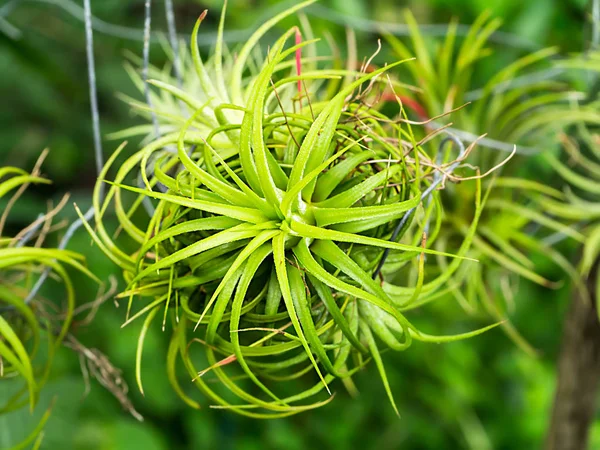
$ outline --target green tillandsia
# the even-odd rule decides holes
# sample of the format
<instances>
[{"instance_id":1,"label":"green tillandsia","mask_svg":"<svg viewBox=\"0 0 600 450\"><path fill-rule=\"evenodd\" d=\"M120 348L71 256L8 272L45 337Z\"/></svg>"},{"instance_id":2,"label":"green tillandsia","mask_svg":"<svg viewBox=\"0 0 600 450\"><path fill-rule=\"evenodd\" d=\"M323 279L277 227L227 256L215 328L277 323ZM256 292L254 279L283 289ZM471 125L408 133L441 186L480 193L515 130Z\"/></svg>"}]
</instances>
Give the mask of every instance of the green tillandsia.
<instances>
[{"instance_id":1,"label":"green tillandsia","mask_svg":"<svg viewBox=\"0 0 600 450\"><path fill-rule=\"evenodd\" d=\"M48 184L49 180L40 176L36 170L31 174L15 167L0 168L0 199L9 195L13 196L4 211L0 220L0 382L9 381L14 384L15 377L22 381L22 386L15 390L13 394L2 399L0 406L0 415L28 406L32 412L38 401L40 391L48 378L55 353L62 343L71 324L75 303L75 293L67 267L74 268L93 277L83 265L83 256L69 251L40 247L44 236L50 226L52 217L61 206L41 218L15 237L6 237L1 233L11 207L29 184ZM48 267L59 280L64 288L65 307L58 312L49 310L35 298L30 301L26 300L37 276ZM49 415L49 410L28 438L15 448L25 448L37 439ZM39 234L33 246L28 245L34 234Z\"/></svg>"},{"instance_id":2,"label":"green tillandsia","mask_svg":"<svg viewBox=\"0 0 600 450\"><path fill-rule=\"evenodd\" d=\"M536 198L539 208L544 210L547 215L564 223L566 230L562 230L563 236L573 229L583 237L579 240L582 250L579 272L584 280L589 277L600 256L600 140L597 130L600 120L600 111L597 93L592 92L584 102L573 101L571 115L580 121L567 133L562 133L559 137L563 150L561 155L549 154L545 155L545 160L566 185L561 197L543 191ZM555 64L560 68L568 70L574 75L582 73L595 79L600 73L600 55L597 51L559 61ZM596 302L600 302L600 290L596 288Z\"/></svg>"},{"instance_id":3,"label":"green tillandsia","mask_svg":"<svg viewBox=\"0 0 600 450\"><path fill-rule=\"evenodd\" d=\"M120 147L105 165L94 193L95 225L85 224L97 245L122 269L129 287L119 296L129 300L126 324L145 317L138 343L136 378L141 390L143 345L147 330L157 319L172 329L167 361L167 374L175 390L190 407L201 407L181 382L177 368L180 359L194 383L217 407L258 418L287 416L326 404L332 397L316 398L338 377L351 387L350 377L373 358L395 410L380 353L380 346L403 351L415 340L438 343L475 336L491 327L455 336L432 336L417 329L392 299L374 276L384 250L393 250L407 261L418 261L421 275L415 287L405 287L410 299L418 302L424 283L424 255L448 257L460 262L471 242L468 237L457 255L432 248L436 233L422 240L426 215L439 223L440 208L424 208L422 194L433 186L436 168L418 163L421 154L429 160L427 145L416 141L412 129L390 119L377 109L377 92L372 88L405 61L399 61L367 74L358 72L334 92L319 80L333 76L328 68L301 74L298 68L299 52L308 42L286 43L299 31L293 27L271 46L267 56L247 79L240 81L245 70L234 67L253 48L244 46L229 73L230 98L216 96L207 103L193 103L176 130L152 141L121 164L103 200L101 187L124 146ZM135 244L135 252L120 247L102 221L113 204L122 229ZM282 395L275 390L281 383L313 373L314 385L299 393ZM188 76L216 83L199 57L196 40L197 24L191 43L197 71ZM408 213L414 218L402 244L390 239L395 228ZM133 218L143 198L153 200L152 214L143 222ZM208 128L199 119L205 117L208 104L213 112L234 111L231 116L219 116ZM482 207L480 183L477 179L476 217L468 228L472 234ZM430 293L445 286L444 279L426 287ZM127 184L142 173L143 188ZM255 46L263 28L245 45ZM208 383L207 373L217 378L221 385ZM171 93L174 88L157 84Z\"/></svg>"},{"instance_id":4,"label":"green tillandsia","mask_svg":"<svg viewBox=\"0 0 600 450\"><path fill-rule=\"evenodd\" d=\"M411 77L422 91L395 89L393 101L399 98L424 126L425 130L445 127L458 137L479 144L468 161L486 172L496 168L496 176L488 182L489 191L478 229L472 238L472 245L467 254L481 262L475 269L466 264L454 272L450 281L452 295L468 312L482 311L498 319L506 319L513 305L514 286L523 278L549 288L560 285L542 276L531 257L538 255L550 260L575 282L579 282L577 271L569 261L551 246L547 238L554 233L562 233L576 242L584 241L583 234L558 220L542 213L536 205L536 199L543 194L558 204L565 204L566 198L563 193L536 181L520 178L518 170L527 157L519 155L552 149L557 132L580 120L583 114L573 115L568 102L583 96L569 88L569 83L557 77L558 72L551 59L557 56L557 48L544 49L521 57L507 64L487 80L474 80L478 61L492 53L487 40L502 24L487 13L480 16L463 39L457 36L457 21L450 22L445 39L431 43L421 33L413 16L407 11L405 18L411 32L407 42L392 36L385 36L399 57L416 56L415 64L407 65L403 78ZM473 183L459 183L450 187L440 199L445 212L440 227L442 231L438 241L443 245L459 237L466 238L469 228L465 219L474 216L473 201L476 195ZM502 326L509 336L527 353L536 353L507 319ZM471 178L459 168L449 179L459 181ZM449 262L439 256L439 265L449 267ZM435 157L447 159L445 151ZM402 293L391 288L390 293Z\"/></svg>"}]
</instances>

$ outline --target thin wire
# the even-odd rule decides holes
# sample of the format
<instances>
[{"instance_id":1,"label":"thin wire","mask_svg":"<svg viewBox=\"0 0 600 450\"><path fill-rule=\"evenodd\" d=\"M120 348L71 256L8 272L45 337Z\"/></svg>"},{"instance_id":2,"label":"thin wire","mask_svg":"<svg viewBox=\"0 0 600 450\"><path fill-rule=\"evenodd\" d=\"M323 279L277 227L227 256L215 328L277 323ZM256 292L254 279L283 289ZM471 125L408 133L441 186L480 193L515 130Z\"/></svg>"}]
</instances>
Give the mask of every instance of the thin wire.
<instances>
[{"instance_id":1,"label":"thin wire","mask_svg":"<svg viewBox=\"0 0 600 450\"><path fill-rule=\"evenodd\" d=\"M100 124L98 103L95 64L93 48L93 31L91 25L91 11L90 0L84 0L85 18L86 52L86 56L88 67L88 76L90 104L92 119L94 148L96 171L97 175L99 176L103 167L103 154L101 138ZM103 197L103 193L101 190L100 197Z\"/></svg>"},{"instance_id":2,"label":"thin wire","mask_svg":"<svg viewBox=\"0 0 600 450\"><path fill-rule=\"evenodd\" d=\"M444 129L444 130L454 134L459 139L468 143L478 142L478 146L509 153L513 152L516 146L517 148L516 153L522 155L531 155L536 154L542 151L542 148L518 145L485 137L481 137L472 133L451 127L449 127ZM443 126L434 122L430 122L430 124L433 128L437 129Z\"/></svg>"},{"instance_id":3,"label":"thin wire","mask_svg":"<svg viewBox=\"0 0 600 450\"><path fill-rule=\"evenodd\" d=\"M65 234L61 240L58 246L58 250L64 250L73 236L76 231L82 226L83 222L81 219L78 219L70 225ZM37 294L45 282L48 277L50 272L50 268L46 268L33 287L29 294L25 300L25 304L30 303ZM84 219L87 223L94 215L94 209L93 207L88 210L84 216Z\"/></svg>"},{"instance_id":4,"label":"thin wire","mask_svg":"<svg viewBox=\"0 0 600 450\"><path fill-rule=\"evenodd\" d=\"M142 205L149 217L151 217L155 214L155 209L149 197L148 196L144 196L142 200ZM144 189L147 187L146 186L143 179L142 178L141 173L140 173L137 178L137 184L140 189Z\"/></svg>"},{"instance_id":5,"label":"thin wire","mask_svg":"<svg viewBox=\"0 0 600 450\"><path fill-rule=\"evenodd\" d=\"M542 239L542 243L548 246L553 246L558 243L564 240L568 237L564 232L559 231L549 235Z\"/></svg>"},{"instance_id":6,"label":"thin wire","mask_svg":"<svg viewBox=\"0 0 600 450\"><path fill-rule=\"evenodd\" d=\"M94 140L94 148L96 169L98 175L104 166L103 157L97 96L96 78L93 45L92 17L91 12L90 0L84 0L84 10L86 45L86 52L88 68L89 94ZM58 249L64 250L74 234L84 224L80 217L69 226L69 227L59 243ZM46 268L40 277L37 281L25 300L26 304L30 303L37 294L49 276L50 268ZM90 221L94 214L94 208L92 207L84 214L84 221ZM103 186L100 186L100 198L102 198L104 193Z\"/></svg>"},{"instance_id":7,"label":"thin wire","mask_svg":"<svg viewBox=\"0 0 600 450\"><path fill-rule=\"evenodd\" d=\"M174 72L180 88L182 88L183 84L182 74L179 50L179 45L176 28L175 17L172 0L165 0L165 11L167 22L168 34L171 47L174 55Z\"/></svg>"},{"instance_id":8,"label":"thin wire","mask_svg":"<svg viewBox=\"0 0 600 450\"><path fill-rule=\"evenodd\" d=\"M454 135L448 132L447 133L448 136L441 141L438 152L439 154L441 152L445 144L449 142L456 144L460 150L458 158L453 164L452 163L441 177L437 171L435 175L432 183L421 195L419 204L430 196L433 191L459 166L466 152L466 149L463 143ZM418 205L417 205L406 212L394 230L389 240L392 242L396 242L400 234L407 222L415 212ZM376 279L385 263L390 253L390 249L385 249L381 259L375 271L372 276L373 279Z\"/></svg>"},{"instance_id":9,"label":"thin wire","mask_svg":"<svg viewBox=\"0 0 600 450\"><path fill-rule=\"evenodd\" d=\"M596 50L600 41L600 0L592 0L592 39L590 49Z\"/></svg>"},{"instance_id":10,"label":"thin wire","mask_svg":"<svg viewBox=\"0 0 600 450\"><path fill-rule=\"evenodd\" d=\"M150 109L155 138L160 138L160 130L157 116L153 108L148 80L149 63L150 53L151 21L151 0L145 0L144 38L143 45L143 59L142 76L144 83L144 94L146 103ZM143 200L143 205L147 213L151 216L154 214L155 209L149 199L146 196Z\"/></svg>"},{"instance_id":11,"label":"thin wire","mask_svg":"<svg viewBox=\"0 0 600 450\"><path fill-rule=\"evenodd\" d=\"M38 215L35 221L35 225L28 230L23 237L19 240L15 246L15 248L20 248L26 245L43 225L44 223L45 214L42 213Z\"/></svg>"},{"instance_id":12,"label":"thin wire","mask_svg":"<svg viewBox=\"0 0 600 450\"><path fill-rule=\"evenodd\" d=\"M143 60L142 77L144 81L144 91L145 99L151 111L152 121L154 129L155 138L159 138L160 136L159 126L157 117L153 109L148 81L149 62L150 50L151 13L151 0L145 0L144 36L143 47Z\"/></svg>"},{"instance_id":13,"label":"thin wire","mask_svg":"<svg viewBox=\"0 0 600 450\"><path fill-rule=\"evenodd\" d=\"M444 176L440 170L435 170L433 177L433 183L438 183L442 181L441 178ZM443 163L443 155L440 146L436 159L436 167L441 167ZM429 217L425 224L424 228L424 232L429 235L431 217ZM432 203L433 199L431 197L427 197L427 208ZM425 257L428 255L424 255Z\"/></svg>"}]
</instances>

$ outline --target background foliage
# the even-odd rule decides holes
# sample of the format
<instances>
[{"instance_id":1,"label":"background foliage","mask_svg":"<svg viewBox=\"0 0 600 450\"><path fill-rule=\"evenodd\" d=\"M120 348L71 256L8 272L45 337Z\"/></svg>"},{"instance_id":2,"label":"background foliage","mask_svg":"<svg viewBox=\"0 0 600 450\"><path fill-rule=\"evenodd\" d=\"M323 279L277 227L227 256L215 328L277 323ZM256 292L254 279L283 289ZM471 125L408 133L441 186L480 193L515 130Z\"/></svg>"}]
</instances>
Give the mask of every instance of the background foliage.
<instances>
[{"instance_id":1,"label":"background foliage","mask_svg":"<svg viewBox=\"0 0 600 450\"><path fill-rule=\"evenodd\" d=\"M539 447L546 428L554 385L554 367L563 313L569 293L568 286L550 291L524 281L519 287L514 323L541 353L535 360L518 349L498 330L477 339L440 346L413 346L408 352L385 354L388 376L402 416L399 420L385 402L385 395L373 369L356 375L360 397L354 400L337 385L337 400L324 408L288 419L258 422L207 408L193 413L174 395L163 372L167 341L156 327L147 336L145 346L145 398L132 388L131 398L146 422L140 423L125 413L111 395L93 381L87 398L77 356L63 349L54 360L54 371L33 418L26 410L0 417L0 449L24 438L53 398L57 397L42 448L111 449L153 449L202 448L237 449L322 448L425 449L438 448L503 449ZM33 187L13 211L10 227L16 231L31 222L44 207L49 194L57 199L66 190L83 210L88 207L94 178L92 143L82 22L67 12L79 5L65 0L23 0L0 5L0 18L5 14L13 28L0 21L0 165L14 165L30 170L43 147L52 148L43 172L56 183L49 189ZM370 55L376 48L376 34L358 30L378 21L402 23L402 8L409 6L419 22L446 24L453 15L468 25L487 7L504 20L503 30L519 37L518 44L532 49L558 44L562 53L582 50L585 44L586 0L452 0L404 1L328 0L309 11L317 35L327 28L339 42L344 40L344 27L325 21L352 21L358 34L359 55ZM122 66L125 53L141 54L143 1L104 0L91 2L95 16L108 22L139 29L133 40L95 32L95 46L102 130L105 134L139 122L114 95L118 92L134 95L134 88ZM76 330L79 340L108 354L133 387L135 345L140 323L120 329L125 312L107 303L92 325ZM263 19L291 2L230 0L228 30L254 29ZM221 0L203 1L175 0L179 33L189 32L200 11L210 8L206 29L216 29ZM117 270L96 248L90 248L90 238L82 231L72 241L69 248L87 253L89 268L100 278L105 280ZM429 308L426 320L444 317L440 323L427 323L441 332L452 333L451 325L465 316L448 301ZM503 41L492 58L485 59L473 84L524 51ZM80 303L93 300L98 286L73 272ZM166 30L161 2L154 2L154 30ZM152 62L160 66L163 57L159 43L152 46ZM600 420L592 436L592 448L600 448ZM242 40L248 33L236 32L227 34L233 40ZM0 396L8 395L11 386L2 382ZM105 141L105 152L111 152L118 143ZM62 214L71 219L76 215L70 206ZM553 279L552 266L543 275ZM49 288L44 295L58 295Z\"/></svg>"}]
</instances>

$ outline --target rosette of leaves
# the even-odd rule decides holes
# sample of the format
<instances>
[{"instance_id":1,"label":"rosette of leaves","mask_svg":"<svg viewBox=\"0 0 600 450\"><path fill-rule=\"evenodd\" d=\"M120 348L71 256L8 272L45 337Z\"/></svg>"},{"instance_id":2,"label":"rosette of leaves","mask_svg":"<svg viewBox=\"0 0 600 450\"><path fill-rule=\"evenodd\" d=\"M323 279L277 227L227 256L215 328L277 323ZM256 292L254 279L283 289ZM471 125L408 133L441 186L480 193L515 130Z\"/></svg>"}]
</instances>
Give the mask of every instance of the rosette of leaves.
<instances>
[{"instance_id":1,"label":"rosette of leaves","mask_svg":"<svg viewBox=\"0 0 600 450\"><path fill-rule=\"evenodd\" d=\"M75 303L75 294L67 266L93 276L83 265L83 256L70 251L39 247L50 226L55 209L15 237L0 236L0 382L11 382L10 393L0 402L0 415L28 406L32 412L39 398L40 392L48 378L55 353L60 346L71 324ZM37 170L30 174L18 168L6 167L0 169L0 199L17 190L8 202L0 220L0 229L5 224L11 207L29 184L50 184L49 180L38 175ZM64 305L46 305L36 297L28 301L28 295L38 275L48 268L60 283L64 292ZM26 448L42 436L40 433L51 412L47 411L29 437L15 448ZM41 227L42 229L33 246L27 244ZM15 388L15 379L22 380L22 386Z\"/></svg>"},{"instance_id":2,"label":"rosette of leaves","mask_svg":"<svg viewBox=\"0 0 600 450\"><path fill-rule=\"evenodd\" d=\"M413 16L407 11L405 19L411 31L407 43L393 36L385 36L399 57L416 56L415 64L404 66L404 78L409 77L422 88L420 92L398 89L414 119L424 124L425 131L446 128L467 141L477 141L479 149L472 154L469 161L484 170L491 168L502 169L488 182L489 194L469 255L479 260L481 264L464 264L452 277L453 295L466 311L473 313L481 311L505 322L502 326L509 336L528 353L535 352L506 318L513 307L512 298L521 278L552 289L560 284L545 277L534 258L550 260L573 280L578 283L578 272L563 255L551 245L553 233L562 233L577 242L583 242L584 235L560 221L542 213L534 200L541 195L549 197L560 203L566 201L563 195L542 182L521 177L523 166L543 163L539 156L526 156L553 148L557 132L582 119L586 114L569 112L571 100L582 98L581 94L573 91L567 81L559 78L559 72L551 61L557 54L557 48L543 49L509 62L487 80L476 79L478 62L492 53L488 38L499 29L501 22L487 14L481 15L462 38L457 35L458 25L455 21L450 24L445 39L431 42L422 35ZM465 236L468 228L464 218L473 217L472 204L476 193L471 182L451 185L442 198L445 213L439 243L443 244L457 236ZM449 178L459 182L465 176L457 172ZM392 287L386 290L393 295L397 290ZM452 115L439 116L452 110ZM447 264L441 256L439 264Z\"/></svg>"},{"instance_id":3,"label":"rosette of leaves","mask_svg":"<svg viewBox=\"0 0 600 450\"><path fill-rule=\"evenodd\" d=\"M105 198L101 200L102 184L124 145L108 161L93 194L96 212L94 227L85 223L98 246L123 270L128 287L120 296L129 299L127 323L144 316L137 352L137 381L142 390L142 358L145 333L161 311L163 327L171 326L171 340L167 357L167 374L174 388L189 406L200 408L177 373L180 360L195 384L216 406L257 418L281 417L323 405L332 398L313 399L338 377L352 390L351 376L373 358L395 410L380 352L381 345L399 351L407 349L414 340L439 343L473 336L491 327L453 336L433 336L417 329L402 312L415 306L423 289L428 295L443 287L464 258L481 212L479 178L475 214L466 237L453 254L429 248L438 233L442 214L439 201L422 202L439 184L438 168L451 166L453 159L441 159L438 166L419 163L435 159L425 141L417 142L411 128L381 113L371 88L404 60L356 77L332 92L321 81L349 73L323 69L300 73L300 50L312 42L286 43L299 31L293 27L274 44L257 72L242 80L245 69L232 70L228 86L245 86L244 94L210 98L209 75L196 47L197 24L192 37L193 72L184 73L184 86L194 85L187 78L205 79L206 103L192 102L193 95L164 84L153 84L186 103L189 113L180 129L152 141L121 164ZM394 251L391 262L416 262L418 276L413 285L404 284L402 301L395 301L385 292L376 276L384 250ZM102 219L113 204L121 227L135 245L122 247L106 228ZM447 268L435 268L425 283L425 254L455 258ZM305 376L315 381L301 392L275 391L283 382ZM139 206L145 198L153 201L150 218L140 220ZM255 35L238 53L237 63L259 39ZM129 184L140 174L144 184L141 188ZM434 231L425 239L427 224L434 223ZM221 67L219 50L214 66ZM210 384L210 374L221 384ZM405 237L407 244L390 238ZM398 274L395 281L408 282Z\"/></svg>"}]
</instances>

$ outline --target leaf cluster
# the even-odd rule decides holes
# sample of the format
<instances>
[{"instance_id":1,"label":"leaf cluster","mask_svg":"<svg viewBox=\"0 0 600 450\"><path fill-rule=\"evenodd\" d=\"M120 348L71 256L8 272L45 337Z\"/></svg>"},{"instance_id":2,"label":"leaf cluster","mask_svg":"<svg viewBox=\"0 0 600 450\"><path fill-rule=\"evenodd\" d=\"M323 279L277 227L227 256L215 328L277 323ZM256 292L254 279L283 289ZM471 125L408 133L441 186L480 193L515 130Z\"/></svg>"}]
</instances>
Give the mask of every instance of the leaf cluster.
<instances>
[{"instance_id":1,"label":"leaf cluster","mask_svg":"<svg viewBox=\"0 0 600 450\"><path fill-rule=\"evenodd\" d=\"M332 398L313 399L339 377L353 391L351 376L373 359L394 409L379 346L399 351L407 349L414 340L439 343L473 336L490 328L452 336L432 336L418 329L407 317L407 311L439 298L451 277L459 269L472 242L483 203L480 177L475 177L474 215L462 239L447 246L454 249L432 249L440 232L443 214L438 187L458 163L433 132L419 139L402 110L398 118L384 113L382 93L396 84L388 74L409 61L401 60L369 72L350 67L345 70L318 67L319 56L301 57L313 40L301 41L296 26L282 35L262 61L249 62L259 39L276 22L309 3L295 6L264 24L232 58L219 38L212 60L203 62L196 40L203 13L193 32L189 59L183 56L184 78L179 88L176 81L151 81L160 90L151 97L153 107L134 105L159 118L161 136L154 136L151 128L134 128L116 136L150 132L146 145L121 163L104 199L101 187L124 145L107 162L94 193L95 222L86 225L98 246L123 270L128 286L119 296L129 300L126 324L143 317L137 356L137 380L142 390L142 358L144 337L158 315L171 334L166 370L173 387L190 406L199 407L177 374L180 360L197 387L218 407L259 418L285 416L323 405ZM112 206L135 251L121 245L104 225L104 217ZM313 384L300 392L279 394L274 389L287 381L315 373ZM425 261L436 256L452 260L443 267ZM385 253L382 276L396 280L382 283L377 274ZM215 387L204 376L209 372L221 383ZM144 203L148 218L138 218Z\"/></svg>"}]
</instances>

